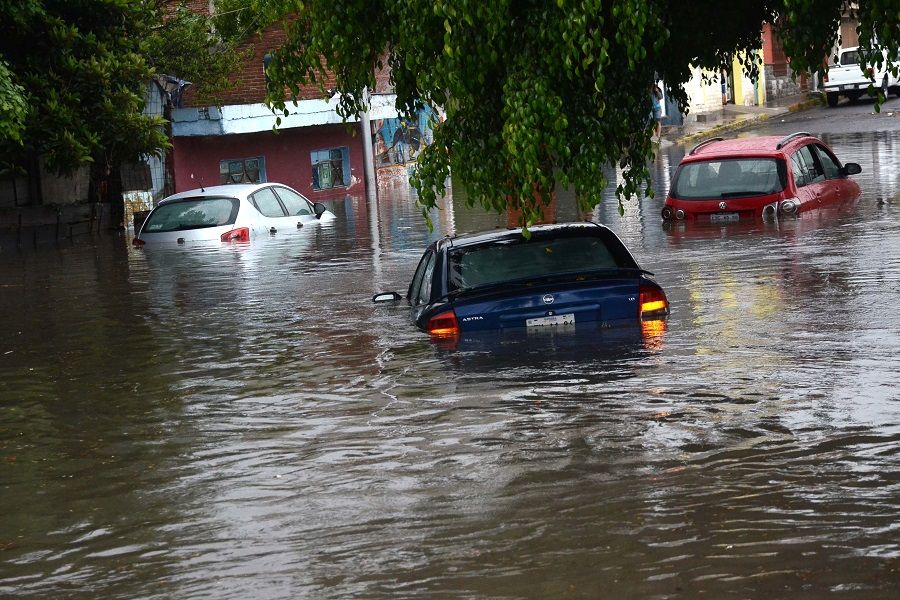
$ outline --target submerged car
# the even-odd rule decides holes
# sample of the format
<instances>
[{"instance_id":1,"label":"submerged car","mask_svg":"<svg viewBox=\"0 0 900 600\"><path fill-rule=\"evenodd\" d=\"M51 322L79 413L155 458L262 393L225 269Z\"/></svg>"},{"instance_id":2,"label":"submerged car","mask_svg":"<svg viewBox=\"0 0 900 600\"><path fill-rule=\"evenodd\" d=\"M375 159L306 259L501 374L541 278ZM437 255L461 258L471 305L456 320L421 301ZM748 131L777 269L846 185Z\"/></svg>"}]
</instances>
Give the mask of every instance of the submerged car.
<instances>
[{"instance_id":1,"label":"submerged car","mask_svg":"<svg viewBox=\"0 0 900 600\"><path fill-rule=\"evenodd\" d=\"M133 241L134 246L215 241L226 242L247 242L256 237L272 235L280 230L295 230L309 223L332 220L336 217L322 203L313 203L300 193L287 186L273 183L257 184L234 184L202 188L183 192L165 198L150 212Z\"/></svg>"},{"instance_id":2,"label":"submerged car","mask_svg":"<svg viewBox=\"0 0 900 600\"><path fill-rule=\"evenodd\" d=\"M811 209L855 200L860 195L860 187L849 176L862 172L860 165L852 162L842 165L833 152L824 142L806 132L799 132L783 137L772 136L726 140L713 138L696 145L682 160L675 173L662 213L664 221L686 221L721 223L796 215Z\"/></svg>"},{"instance_id":3,"label":"submerged car","mask_svg":"<svg viewBox=\"0 0 900 600\"><path fill-rule=\"evenodd\" d=\"M417 267L406 296L417 328L437 336L452 336L480 331L519 328L611 327L617 325L638 325L644 320L665 319L669 312L669 303L663 289L637 263L626 247L610 229L596 223L572 223L533 227L527 239L520 230L503 230L439 239L427 248ZM398 301L403 297L394 292L374 295L374 302Z\"/></svg>"}]
</instances>

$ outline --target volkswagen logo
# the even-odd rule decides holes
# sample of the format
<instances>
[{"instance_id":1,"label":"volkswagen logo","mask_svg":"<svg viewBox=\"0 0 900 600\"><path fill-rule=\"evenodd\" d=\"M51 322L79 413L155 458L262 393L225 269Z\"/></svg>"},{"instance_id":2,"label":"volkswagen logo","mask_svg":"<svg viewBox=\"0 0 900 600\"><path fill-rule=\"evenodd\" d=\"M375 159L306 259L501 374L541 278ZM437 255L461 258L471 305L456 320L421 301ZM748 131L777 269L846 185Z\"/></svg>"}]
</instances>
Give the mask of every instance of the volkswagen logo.
<instances>
[{"instance_id":1,"label":"volkswagen logo","mask_svg":"<svg viewBox=\"0 0 900 600\"><path fill-rule=\"evenodd\" d=\"M554 296L551 294L545 294L542 299L545 304L552 304L554 301Z\"/></svg>"},{"instance_id":2,"label":"volkswagen logo","mask_svg":"<svg viewBox=\"0 0 900 600\"><path fill-rule=\"evenodd\" d=\"M722 210L726 209L727 206L725 202L720 202L718 206L720 210L721 209Z\"/></svg>"}]
</instances>

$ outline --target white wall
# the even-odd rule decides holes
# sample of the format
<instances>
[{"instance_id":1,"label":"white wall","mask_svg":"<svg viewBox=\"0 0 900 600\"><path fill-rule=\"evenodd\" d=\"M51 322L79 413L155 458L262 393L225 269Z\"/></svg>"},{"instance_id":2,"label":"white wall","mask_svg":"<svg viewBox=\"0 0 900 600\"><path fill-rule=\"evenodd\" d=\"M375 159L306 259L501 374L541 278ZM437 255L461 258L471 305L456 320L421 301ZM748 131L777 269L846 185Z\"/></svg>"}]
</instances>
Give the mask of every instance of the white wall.
<instances>
[{"instance_id":1,"label":"white wall","mask_svg":"<svg viewBox=\"0 0 900 600\"><path fill-rule=\"evenodd\" d=\"M722 109L721 91L720 84L718 77L714 77L711 84L704 84L702 80L702 70L696 67L691 67L692 77L684 87L690 99L689 106L690 114L702 113Z\"/></svg>"}]
</instances>

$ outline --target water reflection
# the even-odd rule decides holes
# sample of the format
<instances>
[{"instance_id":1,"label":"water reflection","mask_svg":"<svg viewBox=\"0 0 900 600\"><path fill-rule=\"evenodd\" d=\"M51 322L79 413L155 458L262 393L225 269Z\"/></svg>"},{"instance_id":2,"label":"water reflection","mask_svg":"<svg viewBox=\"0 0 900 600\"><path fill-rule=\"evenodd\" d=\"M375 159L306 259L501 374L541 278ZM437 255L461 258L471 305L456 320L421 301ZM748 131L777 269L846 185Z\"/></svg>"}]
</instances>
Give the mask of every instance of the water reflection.
<instances>
[{"instance_id":1,"label":"water reflection","mask_svg":"<svg viewBox=\"0 0 900 600\"><path fill-rule=\"evenodd\" d=\"M646 321L641 325L608 328L568 327L502 331L498 333L482 332L431 340L442 363L459 377L468 378L481 376L488 382L507 377L520 378L526 373L528 382L556 381L563 372L578 373L584 382L596 382L632 376L630 365L639 364L662 347L666 321Z\"/></svg>"},{"instance_id":2,"label":"water reflection","mask_svg":"<svg viewBox=\"0 0 900 600\"><path fill-rule=\"evenodd\" d=\"M896 135L852 135L828 138L840 158L864 164L858 205L745 228L665 229L658 215L680 148L665 148L651 168L656 197L628 204L621 218L612 195L589 216L615 230L667 290L673 311L664 329L622 329L597 336L554 332L542 337L474 339L454 348L439 348L413 327L403 307L383 310L368 300L377 290L406 288L424 246L440 235L507 225L506 217L469 210L459 189L433 214L435 230L427 232L408 189L392 190L371 203L352 197L330 206L338 221L250 245L151 253L131 250L124 239L102 237L79 244L0 256L0 560L0 595L42 597L474 597L721 597L740 589L748 596L894 598L898 589L897 502L898 386L900 258ZM556 211L562 221L578 217L574 202L559 194Z\"/></svg>"}]
</instances>

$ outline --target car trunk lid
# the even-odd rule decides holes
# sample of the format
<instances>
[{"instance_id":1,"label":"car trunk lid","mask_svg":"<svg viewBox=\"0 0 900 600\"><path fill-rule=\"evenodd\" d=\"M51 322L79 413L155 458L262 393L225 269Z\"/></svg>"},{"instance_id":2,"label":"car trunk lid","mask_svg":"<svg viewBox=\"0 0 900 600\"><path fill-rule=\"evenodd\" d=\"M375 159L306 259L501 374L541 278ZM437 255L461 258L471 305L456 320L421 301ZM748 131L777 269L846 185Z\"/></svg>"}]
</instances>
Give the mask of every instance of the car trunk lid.
<instances>
[{"instance_id":1,"label":"car trunk lid","mask_svg":"<svg viewBox=\"0 0 900 600\"><path fill-rule=\"evenodd\" d=\"M587 323L610 325L614 322L635 321L638 315L639 278L631 276L615 276L602 278L580 278L566 282L546 282L521 283L488 291L473 291L459 295L453 302L461 331L475 331L484 329L569 326Z\"/></svg>"}]
</instances>

